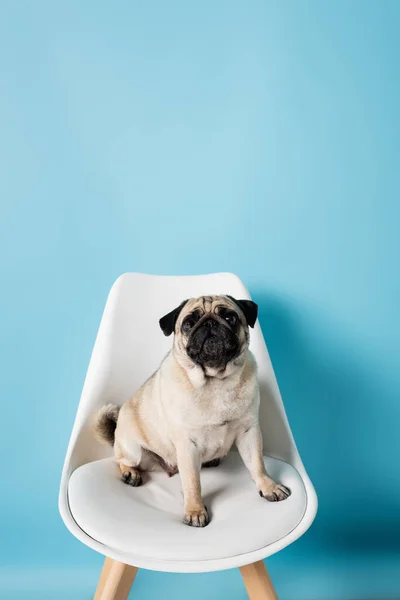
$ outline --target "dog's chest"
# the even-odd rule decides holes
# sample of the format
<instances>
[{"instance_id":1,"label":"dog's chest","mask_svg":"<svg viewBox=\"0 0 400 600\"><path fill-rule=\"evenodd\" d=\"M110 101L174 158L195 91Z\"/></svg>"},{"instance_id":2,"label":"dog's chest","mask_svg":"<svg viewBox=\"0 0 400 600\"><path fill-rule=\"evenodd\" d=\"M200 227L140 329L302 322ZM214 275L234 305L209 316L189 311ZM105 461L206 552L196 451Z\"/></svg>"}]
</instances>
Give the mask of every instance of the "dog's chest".
<instances>
[{"instance_id":1,"label":"dog's chest","mask_svg":"<svg viewBox=\"0 0 400 600\"><path fill-rule=\"evenodd\" d=\"M196 427L203 427L218 426L240 419L247 410L251 399L239 389L237 385L228 385L223 381L211 381L210 383L194 393L188 403L186 399L185 414L185 422Z\"/></svg>"},{"instance_id":2,"label":"dog's chest","mask_svg":"<svg viewBox=\"0 0 400 600\"><path fill-rule=\"evenodd\" d=\"M201 429L192 430L190 439L195 444L199 451L203 463L216 458L221 458L227 454L235 441L237 434L237 427L232 422L217 426L212 426Z\"/></svg>"},{"instance_id":3,"label":"dog's chest","mask_svg":"<svg viewBox=\"0 0 400 600\"><path fill-rule=\"evenodd\" d=\"M246 420L252 399L243 396L235 386L228 387L222 382L216 382L212 385L207 386L196 394L186 406L182 415L181 423L188 436L198 447L204 461L224 456L229 450L237 436L238 431Z\"/></svg>"}]
</instances>

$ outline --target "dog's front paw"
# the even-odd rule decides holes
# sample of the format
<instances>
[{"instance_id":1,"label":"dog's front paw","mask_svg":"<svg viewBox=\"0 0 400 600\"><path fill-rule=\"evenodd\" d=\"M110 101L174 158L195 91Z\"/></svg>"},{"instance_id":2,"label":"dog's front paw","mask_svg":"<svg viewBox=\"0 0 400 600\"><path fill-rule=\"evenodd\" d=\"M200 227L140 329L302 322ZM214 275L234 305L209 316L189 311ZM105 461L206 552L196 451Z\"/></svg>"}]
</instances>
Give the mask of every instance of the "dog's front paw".
<instances>
[{"instance_id":1,"label":"dog's front paw","mask_svg":"<svg viewBox=\"0 0 400 600\"><path fill-rule=\"evenodd\" d=\"M271 502L275 502L284 500L288 498L291 494L291 492L288 488L281 484L278 484L271 480L269 480L263 484L259 490L259 495L264 498Z\"/></svg>"},{"instance_id":2,"label":"dog's front paw","mask_svg":"<svg viewBox=\"0 0 400 600\"><path fill-rule=\"evenodd\" d=\"M190 526L197 527L203 527L207 526L209 522L209 518L207 508L203 506L197 509L189 510L185 510L184 523Z\"/></svg>"},{"instance_id":3,"label":"dog's front paw","mask_svg":"<svg viewBox=\"0 0 400 600\"><path fill-rule=\"evenodd\" d=\"M127 470L122 471L122 475L121 478L123 482L134 487L138 487L138 486L142 485L142 478L141 473L137 470L133 468L125 469Z\"/></svg>"}]
</instances>

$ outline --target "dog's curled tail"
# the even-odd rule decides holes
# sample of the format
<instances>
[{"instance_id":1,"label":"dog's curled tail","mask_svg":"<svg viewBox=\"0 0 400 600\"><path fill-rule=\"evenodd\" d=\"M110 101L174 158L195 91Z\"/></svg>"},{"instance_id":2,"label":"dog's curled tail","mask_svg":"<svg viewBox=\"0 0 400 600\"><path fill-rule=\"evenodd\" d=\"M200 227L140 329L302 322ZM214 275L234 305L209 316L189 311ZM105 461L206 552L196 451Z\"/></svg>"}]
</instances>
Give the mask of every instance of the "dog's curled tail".
<instances>
[{"instance_id":1,"label":"dog's curled tail","mask_svg":"<svg viewBox=\"0 0 400 600\"><path fill-rule=\"evenodd\" d=\"M102 407L95 416L94 427L94 433L95 437L99 442L113 446L115 439L115 433L120 407L112 404L109 404Z\"/></svg>"}]
</instances>

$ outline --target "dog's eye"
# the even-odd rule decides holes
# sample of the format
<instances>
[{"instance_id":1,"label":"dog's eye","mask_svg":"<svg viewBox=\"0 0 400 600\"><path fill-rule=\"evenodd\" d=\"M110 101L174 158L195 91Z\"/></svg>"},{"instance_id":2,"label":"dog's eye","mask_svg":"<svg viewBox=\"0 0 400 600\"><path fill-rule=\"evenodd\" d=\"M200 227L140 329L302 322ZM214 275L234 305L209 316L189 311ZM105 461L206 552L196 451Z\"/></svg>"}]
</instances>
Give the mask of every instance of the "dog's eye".
<instances>
[{"instance_id":1,"label":"dog's eye","mask_svg":"<svg viewBox=\"0 0 400 600\"><path fill-rule=\"evenodd\" d=\"M182 330L184 333L188 333L190 331L194 324L191 318L187 318L183 323L182 326Z\"/></svg>"},{"instance_id":2,"label":"dog's eye","mask_svg":"<svg viewBox=\"0 0 400 600\"><path fill-rule=\"evenodd\" d=\"M199 311L194 311L193 313L187 316L184 320L182 324L182 331L185 333L189 333L190 331L199 320L201 317L201 315Z\"/></svg>"},{"instance_id":3,"label":"dog's eye","mask_svg":"<svg viewBox=\"0 0 400 600\"><path fill-rule=\"evenodd\" d=\"M237 318L236 314L232 312L233 313L227 313L224 317L227 322L232 326L236 325L238 319Z\"/></svg>"}]
</instances>

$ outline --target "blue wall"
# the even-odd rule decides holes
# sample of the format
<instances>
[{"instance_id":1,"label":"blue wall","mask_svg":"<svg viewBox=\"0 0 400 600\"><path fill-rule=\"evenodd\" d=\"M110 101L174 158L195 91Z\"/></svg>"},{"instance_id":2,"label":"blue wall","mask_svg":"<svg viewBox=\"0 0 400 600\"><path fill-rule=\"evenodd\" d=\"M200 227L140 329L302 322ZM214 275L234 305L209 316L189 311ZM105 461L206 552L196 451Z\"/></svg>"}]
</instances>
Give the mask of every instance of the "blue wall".
<instances>
[{"instance_id":1,"label":"blue wall","mask_svg":"<svg viewBox=\"0 0 400 600\"><path fill-rule=\"evenodd\" d=\"M320 512L312 529L303 539L267 562L282 600L382 598L400 596L399 370L399 265L400 4L395 0L288 1L119 2L30 0L22 3L5 0L0 4L0 79L1 325L2 465L1 493L0 596L6 598L90 598L102 559L75 541L64 528L57 514L57 492L61 467L94 338L109 287L120 272L133 271L182 274L230 270L241 276L260 305L260 317L296 439L320 498ZM189 584L193 600L245 599L238 572L183 577L142 572L136 582L137 599L186 598Z\"/></svg>"}]
</instances>

